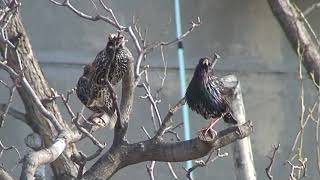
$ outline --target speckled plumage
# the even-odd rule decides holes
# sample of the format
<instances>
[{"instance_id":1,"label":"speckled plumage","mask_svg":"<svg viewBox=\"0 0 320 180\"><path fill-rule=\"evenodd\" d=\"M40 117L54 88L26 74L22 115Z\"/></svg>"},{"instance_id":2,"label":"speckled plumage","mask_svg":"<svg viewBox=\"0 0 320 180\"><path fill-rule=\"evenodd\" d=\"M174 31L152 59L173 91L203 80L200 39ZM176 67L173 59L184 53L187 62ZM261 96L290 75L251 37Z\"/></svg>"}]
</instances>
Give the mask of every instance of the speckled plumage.
<instances>
[{"instance_id":1,"label":"speckled plumage","mask_svg":"<svg viewBox=\"0 0 320 180\"><path fill-rule=\"evenodd\" d=\"M109 40L106 47L101 51L97 55L94 61L92 62L91 67L90 75L89 76L91 84L90 93L88 101L86 105L88 107L94 107L96 106L103 107L107 110L114 111L114 109L112 106L112 101L110 97L110 93L106 85L106 78L110 82L112 86L116 85L123 77L127 71L127 65L131 58L132 60L132 55L128 48L126 48L125 43L124 37L120 35L110 35Z\"/></svg>"},{"instance_id":2,"label":"speckled plumage","mask_svg":"<svg viewBox=\"0 0 320 180\"><path fill-rule=\"evenodd\" d=\"M109 82L113 85L117 84L122 78L127 71L127 66L128 62L132 57L132 55L130 51L125 45L125 41L123 36L111 35L110 34L109 39L109 40L106 47L101 51L98 53L92 64L93 69L91 77L92 82L94 82L101 83L108 75L108 78Z\"/></svg>"},{"instance_id":3,"label":"speckled plumage","mask_svg":"<svg viewBox=\"0 0 320 180\"><path fill-rule=\"evenodd\" d=\"M79 79L77 84L76 93L80 101L89 109L95 112L105 112L109 114L111 114L115 111L112 105L112 100L110 97L110 92L108 86L104 85L100 85L98 86L97 84L93 85L92 84L90 80L90 72L93 70L91 65L85 65L83 74ZM91 105L88 105L89 100L91 100L90 97L91 93L97 94L96 98L92 103L91 101Z\"/></svg>"},{"instance_id":4,"label":"speckled plumage","mask_svg":"<svg viewBox=\"0 0 320 180\"><path fill-rule=\"evenodd\" d=\"M111 91L108 86L104 83L103 82L99 84L92 84L91 89L91 93L90 97L93 93L95 96L95 98L90 98L86 105L89 109L93 109L104 112L112 116L115 111L115 107L113 105L113 101L111 97Z\"/></svg>"},{"instance_id":5,"label":"speckled plumage","mask_svg":"<svg viewBox=\"0 0 320 180\"><path fill-rule=\"evenodd\" d=\"M229 93L228 89L225 88L223 84L218 78L213 75L213 68L218 58L217 54L213 59L208 57L201 58L196 68L192 79L187 89L186 94L186 101L190 108L194 111L201 115L206 119L217 119L223 117L226 123L236 124L237 122L232 115L232 111L230 107L231 97Z\"/></svg>"},{"instance_id":6,"label":"speckled plumage","mask_svg":"<svg viewBox=\"0 0 320 180\"><path fill-rule=\"evenodd\" d=\"M100 113L100 112L110 114L108 115L113 115L115 108L112 103L111 92L106 84L106 79L107 77L112 86L116 85L123 77L127 70L128 61L132 59L132 55L128 48L125 47L125 41L123 36L119 35L109 35L108 42L105 48L97 54L93 62L85 66L83 74L79 79L77 84L77 88L76 92L78 97L83 104L92 111Z\"/></svg>"},{"instance_id":7,"label":"speckled plumage","mask_svg":"<svg viewBox=\"0 0 320 180\"><path fill-rule=\"evenodd\" d=\"M76 93L80 101L85 105L87 104L89 98L91 85L89 75L90 77L90 65L85 65L83 69L83 74L79 79L77 84ZM91 109L94 111L96 110Z\"/></svg>"}]
</instances>

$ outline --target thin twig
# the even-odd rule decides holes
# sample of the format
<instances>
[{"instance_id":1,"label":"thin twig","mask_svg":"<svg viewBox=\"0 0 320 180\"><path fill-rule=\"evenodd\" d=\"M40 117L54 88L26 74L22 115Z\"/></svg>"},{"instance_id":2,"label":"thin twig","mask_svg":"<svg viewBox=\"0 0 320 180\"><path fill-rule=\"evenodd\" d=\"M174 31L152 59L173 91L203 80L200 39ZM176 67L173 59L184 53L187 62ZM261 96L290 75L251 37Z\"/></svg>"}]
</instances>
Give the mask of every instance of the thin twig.
<instances>
[{"instance_id":1,"label":"thin twig","mask_svg":"<svg viewBox=\"0 0 320 180\"><path fill-rule=\"evenodd\" d=\"M93 144L97 146L100 149L104 149L105 145L106 144L101 144L95 137L79 124L80 115L81 114L77 113L77 117L73 119L73 123L76 125L77 129L91 140Z\"/></svg>"},{"instance_id":2,"label":"thin twig","mask_svg":"<svg viewBox=\"0 0 320 180\"><path fill-rule=\"evenodd\" d=\"M146 165L147 171L150 178L150 180L154 180L154 178L155 180L153 171L155 166L155 161L152 161L150 166Z\"/></svg>"},{"instance_id":3,"label":"thin twig","mask_svg":"<svg viewBox=\"0 0 320 180\"><path fill-rule=\"evenodd\" d=\"M304 11L303 14L306 16L310 14L313 10L320 8L320 3L318 2L319 3L315 3L313 4Z\"/></svg>"},{"instance_id":4,"label":"thin twig","mask_svg":"<svg viewBox=\"0 0 320 180\"><path fill-rule=\"evenodd\" d=\"M60 123L53 114L46 109L41 102L41 101L32 88L29 83L25 78L26 77L20 75L17 73L10 67L6 64L4 62L0 61L0 69L3 69L10 74L10 76L16 80L19 84L20 85L25 89L27 94L29 95L36 105L41 113L47 118L48 118L53 125L54 125L58 132L60 132L64 131L64 129Z\"/></svg>"},{"instance_id":5,"label":"thin twig","mask_svg":"<svg viewBox=\"0 0 320 180\"><path fill-rule=\"evenodd\" d=\"M178 178L173 168L171 163L169 162L167 162L168 167L170 172L172 175L174 179L178 179Z\"/></svg>"},{"instance_id":6,"label":"thin twig","mask_svg":"<svg viewBox=\"0 0 320 180\"><path fill-rule=\"evenodd\" d=\"M1 157L4 152L4 151L8 151L13 150L15 151L18 157L18 161L19 163L21 159L22 159L20 154L18 150L15 146L8 146L8 147L3 145L2 141L0 139L0 159Z\"/></svg>"},{"instance_id":7,"label":"thin twig","mask_svg":"<svg viewBox=\"0 0 320 180\"><path fill-rule=\"evenodd\" d=\"M307 26L311 33L313 37L316 41L318 49L320 46L320 41L317 36L315 32L309 22L305 17L304 13L297 7L298 6L294 4L294 6L297 11L300 15L300 17L304 22Z\"/></svg>"},{"instance_id":8,"label":"thin twig","mask_svg":"<svg viewBox=\"0 0 320 180\"><path fill-rule=\"evenodd\" d=\"M60 95L64 105L65 105L66 108L68 112L71 117L72 120L75 116L74 112L73 111L68 102L68 100L69 99L65 98L66 97L62 94Z\"/></svg>"},{"instance_id":9,"label":"thin twig","mask_svg":"<svg viewBox=\"0 0 320 180\"><path fill-rule=\"evenodd\" d=\"M176 111L177 112L180 108L181 106L185 104L185 98L182 98L176 105L171 108L170 109L163 121L160 127L155 136L155 138L159 138L161 136L169 129L170 129L169 125L170 125L172 117Z\"/></svg>"},{"instance_id":10,"label":"thin twig","mask_svg":"<svg viewBox=\"0 0 320 180\"><path fill-rule=\"evenodd\" d=\"M147 136L150 140L151 138L151 137L147 131L144 126L141 126L141 128Z\"/></svg>"},{"instance_id":11,"label":"thin twig","mask_svg":"<svg viewBox=\"0 0 320 180\"><path fill-rule=\"evenodd\" d=\"M162 41L150 46L150 47L147 48L149 49L153 49L159 46L167 46L173 44L174 44L180 41L189 35L193 30L201 25L201 22L200 17L197 17L197 21L196 22L192 21L191 22L191 27L183 34L179 37L178 37L174 40L166 42Z\"/></svg>"},{"instance_id":12,"label":"thin twig","mask_svg":"<svg viewBox=\"0 0 320 180\"><path fill-rule=\"evenodd\" d=\"M278 146L273 146L273 150L272 155L270 158L269 156L267 157L271 160L270 161L269 165L265 168L265 173L266 171L267 176L269 179L270 180L274 179L273 178L272 173L271 174L273 164L275 160L275 156L277 151L279 150L280 144L276 145Z\"/></svg>"},{"instance_id":13,"label":"thin twig","mask_svg":"<svg viewBox=\"0 0 320 180\"><path fill-rule=\"evenodd\" d=\"M301 134L302 129L304 129L307 124L309 120L309 119L313 119L310 117L312 117L312 113L313 113L317 104L317 99L312 106L311 109L309 107L309 112L306 118L302 127L304 128L300 128L296 136L293 144L289 153L289 156L293 153L295 149L298 142L299 138Z\"/></svg>"},{"instance_id":14,"label":"thin twig","mask_svg":"<svg viewBox=\"0 0 320 180\"><path fill-rule=\"evenodd\" d=\"M99 14L95 16L92 16L85 13L81 11L76 8L71 4L70 0L65 0L61 3L54 0L49 0L54 4L60 6L64 6L68 8L76 14L82 18L93 21L96 21L101 20L106 22L114 26L115 27L117 27L117 24L110 18ZM120 26L119 28L121 28Z\"/></svg>"},{"instance_id":15,"label":"thin twig","mask_svg":"<svg viewBox=\"0 0 320 180\"><path fill-rule=\"evenodd\" d=\"M13 85L13 86L9 88L9 97L7 103L3 112L0 116L0 128L3 127L5 120L6 117L9 111L11 105L13 101L13 96L16 89L16 85Z\"/></svg>"},{"instance_id":16,"label":"thin twig","mask_svg":"<svg viewBox=\"0 0 320 180\"><path fill-rule=\"evenodd\" d=\"M317 155L316 153L317 161L317 168L319 175L320 173L320 149L319 134L320 118L320 90L319 88L318 95L318 111L316 125L316 132L315 134L316 138L315 136L316 142L316 151Z\"/></svg>"},{"instance_id":17,"label":"thin twig","mask_svg":"<svg viewBox=\"0 0 320 180\"><path fill-rule=\"evenodd\" d=\"M302 169L303 171L303 175L300 177L297 178L300 179L307 176L306 171L307 173L307 158L302 159L304 160L299 160L299 165L295 165L290 161L288 159L287 164L289 164L291 168L290 176L289 174L289 180L297 180L297 179L294 175L295 170L301 171Z\"/></svg>"},{"instance_id":18,"label":"thin twig","mask_svg":"<svg viewBox=\"0 0 320 180\"><path fill-rule=\"evenodd\" d=\"M204 167L212 163L218 159L221 158L227 157L228 155L228 153L220 154L220 149L218 149L217 152L216 156L212 159L211 158L214 151L211 152L205 161L201 160L197 161L195 161L195 165L192 167L188 169L184 168L187 173L186 175L188 179L189 180L193 180L192 176L191 175L192 172L199 167Z\"/></svg>"}]
</instances>

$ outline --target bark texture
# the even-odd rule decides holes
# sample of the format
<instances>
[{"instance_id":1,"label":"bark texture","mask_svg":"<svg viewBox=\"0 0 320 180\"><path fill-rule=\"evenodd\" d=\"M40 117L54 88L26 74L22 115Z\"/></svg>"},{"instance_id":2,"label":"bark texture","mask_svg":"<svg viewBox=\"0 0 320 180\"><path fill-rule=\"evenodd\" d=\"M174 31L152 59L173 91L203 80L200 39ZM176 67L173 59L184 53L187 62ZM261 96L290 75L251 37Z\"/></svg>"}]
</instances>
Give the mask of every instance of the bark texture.
<instances>
[{"instance_id":1,"label":"bark texture","mask_svg":"<svg viewBox=\"0 0 320 180\"><path fill-rule=\"evenodd\" d=\"M0 169L0 179L3 180L14 180L9 173L8 174L6 170L4 170L1 166Z\"/></svg>"},{"instance_id":2,"label":"bark texture","mask_svg":"<svg viewBox=\"0 0 320 180\"><path fill-rule=\"evenodd\" d=\"M316 44L312 38L304 21L300 11L288 0L268 0L269 4L274 15L279 22L283 30L292 46L294 52L298 54L302 58L302 62L305 68L309 75L314 74L314 78L317 85L319 86L320 82L320 62L319 45Z\"/></svg>"},{"instance_id":3,"label":"bark texture","mask_svg":"<svg viewBox=\"0 0 320 180\"><path fill-rule=\"evenodd\" d=\"M251 145L250 137L246 137L244 138L236 141L231 145L233 153L233 157L235 173L235 179L238 180L256 180L256 173L254 163L252 150ZM223 77L223 82L226 87L226 84L236 84L235 86L233 85L229 86L234 88L233 94L232 107L233 114L238 123L238 124L242 124L246 123L245 110L243 102L241 88L240 81L237 80L236 76L232 75L227 76Z\"/></svg>"},{"instance_id":4,"label":"bark texture","mask_svg":"<svg viewBox=\"0 0 320 180\"><path fill-rule=\"evenodd\" d=\"M39 65L38 60L34 56L32 48L21 20L20 15L15 15L8 25L7 30L10 41L18 44L17 49L18 55L15 49L8 48L7 60L9 66L19 73L22 73L40 99L41 100L45 99L51 96L51 91ZM53 126L39 111L33 100L31 98L21 86L17 89L24 104L26 115L26 122L32 129L42 137L45 145L47 147L51 145L57 133ZM51 163L53 171L56 177L60 179L69 179L72 177L76 177L77 172L76 167L69 158L72 152L75 148L74 146L70 146L55 162ZM49 103L45 104L46 109L51 112L64 127L66 130L70 130L66 123L63 120L57 105L54 101ZM5 43L0 42L1 49L4 49ZM21 61L22 72L21 72L18 57L20 57ZM17 81L14 78L13 81Z\"/></svg>"},{"instance_id":5,"label":"bark texture","mask_svg":"<svg viewBox=\"0 0 320 180\"><path fill-rule=\"evenodd\" d=\"M198 138L198 137L191 140L173 143L164 142L161 140L153 139L132 144L123 144L119 146L112 148L105 154L85 173L83 178L92 180L95 179L107 179L109 178L120 169L130 165L146 161L180 162L195 159L202 157L206 155L213 150L215 150L231 143L238 139L246 137L252 133L252 126L250 121L238 127L231 127L218 133L216 137L209 141L204 141Z\"/></svg>"}]
</instances>

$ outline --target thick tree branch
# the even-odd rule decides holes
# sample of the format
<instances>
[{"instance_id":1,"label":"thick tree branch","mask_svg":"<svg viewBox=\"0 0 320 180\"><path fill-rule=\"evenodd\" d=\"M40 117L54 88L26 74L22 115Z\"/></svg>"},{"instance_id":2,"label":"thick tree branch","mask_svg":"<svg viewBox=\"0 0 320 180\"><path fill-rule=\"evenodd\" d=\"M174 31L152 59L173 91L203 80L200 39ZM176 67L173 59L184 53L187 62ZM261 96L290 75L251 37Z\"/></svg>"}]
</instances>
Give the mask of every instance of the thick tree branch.
<instances>
[{"instance_id":1,"label":"thick tree branch","mask_svg":"<svg viewBox=\"0 0 320 180\"><path fill-rule=\"evenodd\" d=\"M128 64L128 70L125 76L123 77L122 82L122 93L120 105L121 121L122 122L118 121L116 123L114 134L114 143L122 141L126 133L128 126L130 113L131 113L134 96L134 91L135 87L134 82L134 70L133 61L134 61L133 57L129 59Z\"/></svg>"},{"instance_id":2,"label":"thick tree branch","mask_svg":"<svg viewBox=\"0 0 320 180\"><path fill-rule=\"evenodd\" d=\"M199 158L204 156L208 154L211 150L215 150L227 145L233 142L238 139L241 139L248 136L252 133L252 125L250 121L238 127L231 127L218 133L214 139L210 141L201 141L198 137L191 140L185 141L180 142L170 143L155 141L154 139L148 140L133 144L124 144L118 148L112 148L104 155L99 159L97 163L90 168L84 175L84 179L100 179L98 178L108 179L109 178L120 169L129 165L134 164L141 162L148 161L180 162Z\"/></svg>"},{"instance_id":3,"label":"thick tree branch","mask_svg":"<svg viewBox=\"0 0 320 180\"><path fill-rule=\"evenodd\" d=\"M63 128L59 122L54 115L45 108L41 102L39 98L34 91L27 80L26 81L25 77L22 77L18 74L10 67L2 62L0 62L0 68L5 70L6 71L7 71L11 78L15 80L16 81L20 81L19 83L33 102L35 103L39 110L44 116L50 120L50 121L55 127L59 132L63 131Z\"/></svg>"},{"instance_id":4,"label":"thick tree branch","mask_svg":"<svg viewBox=\"0 0 320 180\"><path fill-rule=\"evenodd\" d=\"M69 134L68 134L63 131L53 143L49 148L46 148L29 154L29 155L25 156L21 174L20 179L21 180L26 180L33 179L36 170L38 166L52 162L58 158L62 153L70 142L71 138Z\"/></svg>"},{"instance_id":5,"label":"thick tree branch","mask_svg":"<svg viewBox=\"0 0 320 180\"><path fill-rule=\"evenodd\" d=\"M7 41L0 41L0 45L1 49L6 49L4 57L6 61L1 61L1 66L0 68L6 70L10 75L12 81L18 85L17 89L25 107L27 124L44 139L44 143L46 147L50 147L59 132L63 132L65 130L69 132L70 130L68 126L63 120L55 101L44 104L40 101L51 96L49 87L45 79L38 63L34 56L28 37L18 14L17 14L12 17L5 30L8 38L15 46L14 48L8 47ZM69 179L76 176L76 168L73 162L69 158L75 149L75 145L70 145L69 148L65 149L64 154L51 164L56 177Z\"/></svg>"},{"instance_id":6,"label":"thick tree branch","mask_svg":"<svg viewBox=\"0 0 320 180\"><path fill-rule=\"evenodd\" d=\"M319 86L320 78L320 60L319 47L312 39L309 33L305 23L304 24L302 13L288 0L268 0L269 4L274 15L276 17L284 31L293 48L294 52L298 54L298 56L300 52L303 60L303 64L306 70L312 79L312 75L318 87Z\"/></svg>"},{"instance_id":7,"label":"thick tree branch","mask_svg":"<svg viewBox=\"0 0 320 180\"><path fill-rule=\"evenodd\" d=\"M1 167L0 168L0 179L3 180L14 180L10 174L4 169Z\"/></svg>"}]
</instances>

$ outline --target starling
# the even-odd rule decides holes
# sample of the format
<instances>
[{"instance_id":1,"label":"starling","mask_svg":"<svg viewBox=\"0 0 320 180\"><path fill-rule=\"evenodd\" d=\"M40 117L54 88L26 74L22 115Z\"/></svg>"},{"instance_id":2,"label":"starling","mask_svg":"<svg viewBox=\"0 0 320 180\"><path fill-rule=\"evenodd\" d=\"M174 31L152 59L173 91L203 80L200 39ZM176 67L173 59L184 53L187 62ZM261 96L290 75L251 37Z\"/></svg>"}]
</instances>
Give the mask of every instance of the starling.
<instances>
[{"instance_id":1,"label":"starling","mask_svg":"<svg viewBox=\"0 0 320 180\"><path fill-rule=\"evenodd\" d=\"M111 92L108 87L108 86L102 83L103 84L92 84L91 80L90 79L90 72L93 70L91 65L85 65L83 74L79 79L77 84L76 93L80 101L89 109L94 112L99 113L108 113L106 114L111 115L115 112L115 108L111 105L113 104L110 94L111 96ZM96 95L97 98L92 101L90 105L88 105L89 100L93 100L90 97L91 93Z\"/></svg>"},{"instance_id":2,"label":"starling","mask_svg":"<svg viewBox=\"0 0 320 180\"><path fill-rule=\"evenodd\" d=\"M106 46L103 50L98 53L95 59L92 64L93 69L94 69L91 79L93 82L100 83L106 79L108 77L109 82L113 85L117 84L122 78L127 71L127 65L129 60L132 59L132 55L130 51L125 45L126 39L125 41L124 36L120 35L110 34L108 38L108 42Z\"/></svg>"},{"instance_id":3,"label":"starling","mask_svg":"<svg viewBox=\"0 0 320 180\"><path fill-rule=\"evenodd\" d=\"M101 82L100 84L94 83L91 84L90 98L89 99L86 105L88 108L96 112L98 111L106 113L111 116L113 115L115 111L115 107L113 105L113 100L111 94L112 92L108 85L107 86L106 82ZM92 98L92 94L96 95L95 96L95 98Z\"/></svg>"},{"instance_id":4,"label":"starling","mask_svg":"<svg viewBox=\"0 0 320 180\"><path fill-rule=\"evenodd\" d=\"M232 111L230 107L231 99L230 90L224 87L223 83L218 78L213 75L213 68L219 57L216 53L213 58L207 57L201 58L196 68L192 79L187 89L186 94L186 101L190 108L194 111L201 115L206 119L211 119L208 127L202 129L201 132L205 137L211 131L215 132L212 128L218 121L222 116L226 123L237 124Z\"/></svg>"},{"instance_id":5,"label":"starling","mask_svg":"<svg viewBox=\"0 0 320 180\"><path fill-rule=\"evenodd\" d=\"M89 118L90 121L98 125L103 127L107 124L110 124L111 129L114 125L114 123L112 117L115 111L115 109L112 105L112 100L110 96L110 92L108 86L100 86L98 87L94 86L93 88L90 78L90 74L92 70L93 70L91 65L86 65L85 67L84 65L84 70L83 75L79 78L76 89L76 93L80 101L89 109L98 114L93 114L92 118ZM89 100L90 100L90 94L94 91L93 93L99 93L97 97L100 97L91 103L93 104L90 106L87 105ZM95 117L99 117L103 114L105 114L105 113L110 117L109 121L106 121L106 119L98 118L93 118Z\"/></svg>"},{"instance_id":6,"label":"starling","mask_svg":"<svg viewBox=\"0 0 320 180\"><path fill-rule=\"evenodd\" d=\"M80 101L85 105L87 105L88 101L90 97L91 87L90 74L92 65L85 65L83 69L83 75L79 78L76 89L76 93ZM92 106L93 107L87 107L91 110L95 112L99 111L99 109Z\"/></svg>"},{"instance_id":7,"label":"starling","mask_svg":"<svg viewBox=\"0 0 320 180\"><path fill-rule=\"evenodd\" d=\"M76 93L80 101L85 105L87 104L89 98L91 85L90 80L90 70L91 66L89 65L85 65L83 69L83 75L79 78L76 89Z\"/></svg>"},{"instance_id":8,"label":"starling","mask_svg":"<svg viewBox=\"0 0 320 180\"><path fill-rule=\"evenodd\" d=\"M120 81L127 71L127 65L129 61L133 58L131 53L125 45L125 40L123 36L119 34L118 35L112 34L108 37L108 42L106 48L100 51L97 55L91 66L92 66L89 77L91 84L91 89L88 101L86 105L88 107L93 107L98 106L111 108L113 110L111 107L112 103L112 99L104 99L106 98L110 98L110 93L108 89L106 80L110 82L112 86L117 84Z\"/></svg>"}]
</instances>

